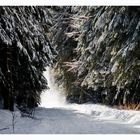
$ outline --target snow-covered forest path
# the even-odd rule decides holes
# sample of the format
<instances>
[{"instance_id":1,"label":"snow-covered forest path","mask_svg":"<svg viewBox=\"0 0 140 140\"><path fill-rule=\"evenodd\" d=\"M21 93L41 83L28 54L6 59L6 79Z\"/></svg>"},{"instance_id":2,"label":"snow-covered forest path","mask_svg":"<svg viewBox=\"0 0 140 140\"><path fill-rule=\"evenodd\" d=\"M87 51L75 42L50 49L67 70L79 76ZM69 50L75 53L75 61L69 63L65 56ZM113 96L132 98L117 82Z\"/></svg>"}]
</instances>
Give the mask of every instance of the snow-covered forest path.
<instances>
[{"instance_id":1,"label":"snow-covered forest path","mask_svg":"<svg viewBox=\"0 0 140 140\"><path fill-rule=\"evenodd\" d=\"M19 134L140 134L140 120L139 122L140 115L138 112L134 111L128 111L113 109L104 106L91 104L79 105L74 104L72 105L65 105L65 107L52 107L48 108L42 107L37 108L35 112L34 119L26 117L21 117L19 111L15 112L15 124L14 133ZM12 114L8 111L0 110L1 115L0 120L1 127L0 129L3 129L0 133L13 133L12 122Z\"/></svg>"},{"instance_id":2,"label":"snow-covered forest path","mask_svg":"<svg viewBox=\"0 0 140 140\"><path fill-rule=\"evenodd\" d=\"M140 112L138 111L133 111L113 109L106 106L93 104L84 104L80 105L76 104L66 104L64 96L60 93L59 89L55 88L53 81L48 83L50 84L49 85L50 89L46 91L42 94L41 99L42 102L40 106L36 109L33 120L32 118L25 117L21 117L19 111L15 111L14 116L14 133L19 134L140 134ZM10 111L0 110L0 133L13 133L13 118L12 114ZM52 81L49 78L49 74L48 71L45 75L47 79L49 79L48 81Z\"/></svg>"},{"instance_id":3,"label":"snow-covered forest path","mask_svg":"<svg viewBox=\"0 0 140 140\"><path fill-rule=\"evenodd\" d=\"M89 104L85 105L66 105L66 107L50 108L45 108L41 107L36 110L35 114L34 119L24 117L20 117L19 111L15 113L15 131L14 133L23 134L21 133L28 134L81 134L135 134L139 134L140 132L140 121L137 121L140 117L139 113L134 111L123 111L112 109L98 105L92 105ZM12 126L12 116L10 112L8 111L1 110L2 117L1 115L0 119L1 127L0 129L7 128L2 131L0 131L0 133L13 133ZM94 108L98 108L95 111ZM89 108L90 112L87 112ZM105 109L104 111L101 109Z\"/></svg>"},{"instance_id":4,"label":"snow-covered forest path","mask_svg":"<svg viewBox=\"0 0 140 140\"><path fill-rule=\"evenodd\" d=\"M119 122L118 120L111 120L113 119L107 120L99 119L96 115L97 112L96 111L91 114L81 113L77 111L79 110L74 110L67 108L47 108L49 109L43 108L39 108L36 113L38 115L36 116L38 119L38 124L31 125L30 130L26 133L40 133L59 134L76 134L74 133L81 134L125 134L133 134L140 133L140 131L137 127L136 129L132 124L127 124L123 122Z\"/></svg>"}]
</instances>

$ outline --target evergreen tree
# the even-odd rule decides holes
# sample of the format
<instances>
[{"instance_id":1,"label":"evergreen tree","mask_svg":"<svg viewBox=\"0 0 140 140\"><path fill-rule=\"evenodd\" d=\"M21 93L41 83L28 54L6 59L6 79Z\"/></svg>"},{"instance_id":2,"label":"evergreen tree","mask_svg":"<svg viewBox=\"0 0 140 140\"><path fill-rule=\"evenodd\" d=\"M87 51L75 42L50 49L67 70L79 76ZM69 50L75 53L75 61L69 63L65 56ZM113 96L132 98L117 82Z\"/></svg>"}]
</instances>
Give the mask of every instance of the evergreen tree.
<instances>
[{"instance_id":1,"label":"evergreen tree","mask_svg":"<svg viewBox=\"0 0 140 140\"><path fill-rule=\"evenodd\" d=\"M14 102L15 104L16 102L19 108L32 108L36 106L40 103L40 95L41 91L47 88L47 82L44 76L43 77L43 72L46 66L48 66L53 63L54 57L53 55L54 51L49 42L47 36L47 29L51 24L49 17L49 12L47 7L0 7L0 94L3 98L4 102L4 108L13 111Z\"/></svg>"},{"instance_id":2,"label":"evergreen tree","mask_svg":"<svg viewBox=\"0 0 140 140\"><path fill-rule=\"evenodd\" d=\"M61 53L65 54L70 49L69 53L72 57L66 58L70 55L60 55L59 58L61 61L61 63L58 62L55 68L55 72L56 71L61 68L61 70L56 73L58 81L62 81L64 78L66 83L68 82L69 87L68 90L68 98L69 100L71 93L74 98L76 97L80 102L81 99L85 101L91 100L95 103L103 103L111 105L127 105L134 104L138 105L140 103L139 92L140 88L139 77L140 72L139 65L139 42L140 28L139 18L140 7L116 7L104 6L94 7L62 7L66 10L63 18L60 14L61 20L59 20L59 24L55 24L61 33L57 41L55 37L54 42L58 51L58 54ZM70 89L73 85L77 88L76 92ZM63 11L57 11L56 15L57 15ZM63 22L68 23L67 26L64 26ZM69 79L74 76L73 80L69 81ZM66 18L68 22L64 22ZM78 34L74 35L78 30ZM75 45L73 45L73 41L75 41ZM67 14L69 16L67 19ZM70 74L67 76L65 75Z\"/></svg>"}]
</instances>

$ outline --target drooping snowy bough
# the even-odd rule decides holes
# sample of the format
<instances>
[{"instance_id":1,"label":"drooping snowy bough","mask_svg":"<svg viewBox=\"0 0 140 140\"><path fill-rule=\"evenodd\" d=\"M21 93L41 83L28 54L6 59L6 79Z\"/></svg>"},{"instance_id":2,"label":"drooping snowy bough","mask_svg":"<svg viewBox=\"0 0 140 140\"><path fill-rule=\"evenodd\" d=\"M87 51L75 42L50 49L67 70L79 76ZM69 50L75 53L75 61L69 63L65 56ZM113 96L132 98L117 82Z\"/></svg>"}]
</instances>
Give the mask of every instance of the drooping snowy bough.
<instances>
[{"instance_id":1,"label":"drooping snowy bough","mask_svg":"<svg viewBox=\"0 0 140 140\"><path fill-rule=\"evenodd\" d=\"M53 63L54 57L54 51L50 44L46 34L48 29L51 24L49 11L48 11L47 7L0 7L0 95L3 102L4 109L8 109L12 110L15 102L19 108L32 108L36 106L40 103L40 94L43 89L47 88L47 82L43 75L43 71L45 70L45 67Z\"/></svg>"},{"instance_id":2,"label":"drooping snowy bough","mask_svg":"<svg viewBox=\"0 0 140 140\"><path fill-rule=\"evenodd\" d=\"M140 99L140 56L140 49L139 45L140 39L140 15L140 7L101 7L64 7L58 10L58 8L56 14L59 20L55 26L60 31L56 33L53 41L60 55L58 55L59 60L57 64L55 69L58 81L62 82L63 80L68 92L68 100L71 99L80 102L92 101L96 103L103 103L111 105L133 105L139 107Z\"/></svg>"}]
</instances>

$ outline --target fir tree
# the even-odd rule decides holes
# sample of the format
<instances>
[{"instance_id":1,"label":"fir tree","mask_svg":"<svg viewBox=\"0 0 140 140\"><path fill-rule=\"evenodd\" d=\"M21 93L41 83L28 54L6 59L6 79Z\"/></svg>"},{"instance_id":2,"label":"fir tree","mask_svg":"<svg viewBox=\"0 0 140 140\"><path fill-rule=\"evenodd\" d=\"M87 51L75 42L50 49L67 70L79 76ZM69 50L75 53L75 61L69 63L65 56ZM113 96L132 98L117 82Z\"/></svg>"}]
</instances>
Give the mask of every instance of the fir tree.
<instances>
[{"instance_id":1,"label":"fir tree","mask_svg":"<svg viewBox=\"0 0 140 140\"><path fill-rule=\"evenodd\" d=\"M47 37L47 29L51 23L50 24L49 17L49 10L45 7L0 7L0 62L1 60L0 67L0 94L3 98L4 102L4 108L13 111L14 102L15 104L16 102L19 108L32 108L36 106L40 103L40 95L42 91L47 88L47 82L43 75L43 70L44 72L46 66L48 66L53 63L54 58L53 54L54 50L51 46Z\"/></svg>"},{"instance_id":2,"label":"fir tree","mask_svg":"<svg viewBox=\"0 0 140 140\"><path fill-rule=\"evenodd\" d=\"M66 84L68 82L69 87L68 90L68 100L71 94L79 100L89 101L89 100L95 103L102 103L112 105L121 105L134 104L138 105L140 103L139 92L140 88L139 77L140 72L139 65L139 44L140 26L139 19L140 7L116 7L104 6L94 7L90 7L62 7L66 10L63 17L60 15L63 20L59 20L59 24L56 24L56 28L58 28L61 33L58 40L54 37L54 42L58 51L58 54L61 53L65 54L70 48L69 55L60 55L59 58L61 61L61 63L58 62L56 66L55 71L61 68L62 69L56 73L59 82L65 79ZM70 88L77 87L76 92ZM58 15L63 11L57 11L56 15ZM70 81L70 77L74 77L74 79ZM67 23L66 27L62 22ZM75 41L75 46L73 45L73 41ZM78 34L74 35L78 30ZM72 56L68 58L71 53ZM67 18L67 14L69 17ZM66 22L64 22L66 18Z\"/></svg>"}]
</instances>

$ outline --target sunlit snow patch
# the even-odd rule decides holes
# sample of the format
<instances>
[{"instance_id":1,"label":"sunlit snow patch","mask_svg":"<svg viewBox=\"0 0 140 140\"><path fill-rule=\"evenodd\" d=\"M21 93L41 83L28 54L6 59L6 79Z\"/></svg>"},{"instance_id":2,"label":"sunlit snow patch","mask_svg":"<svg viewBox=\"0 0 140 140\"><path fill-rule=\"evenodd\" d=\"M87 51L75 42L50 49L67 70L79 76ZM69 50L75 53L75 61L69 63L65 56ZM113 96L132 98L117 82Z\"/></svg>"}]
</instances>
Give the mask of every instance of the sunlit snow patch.
<instances>
[{"instance_id":1,"label":"sunlit snow patch","mask_svg":"<svg viewBox=\"0 0 140 140\"><path fill-rule=\"evenodd\" d=\"M62 92L63 92L62 90L58 88L54 81L53 77L54 76L50 74L50 70L48 67L44 73L44 75L48 82L48 85L50 89L49 89L42 93L41 98L41 107L47 107L45 108L56 107L61 107L65 105L65 98Z\"/></svg>"}]
</instances>

